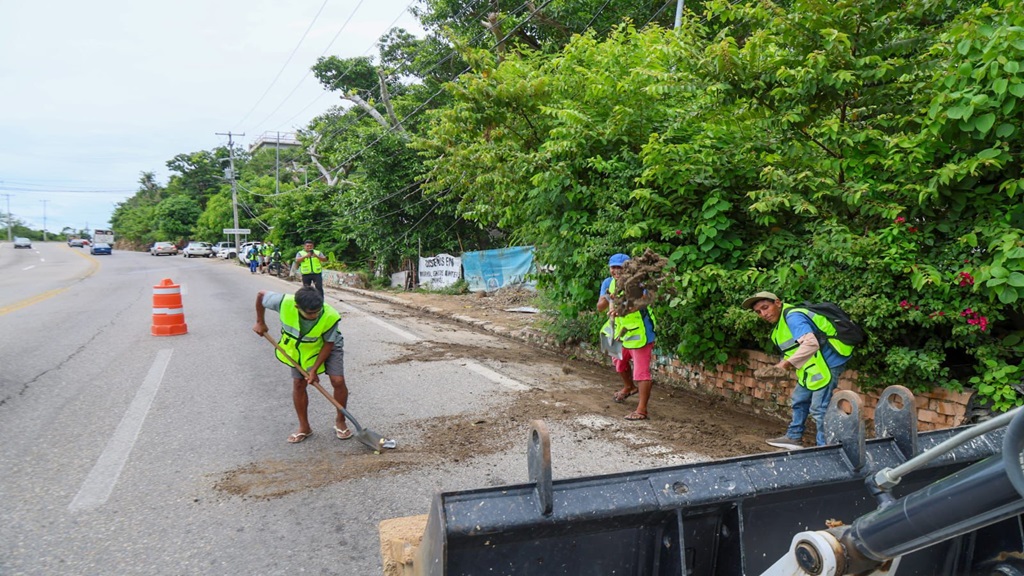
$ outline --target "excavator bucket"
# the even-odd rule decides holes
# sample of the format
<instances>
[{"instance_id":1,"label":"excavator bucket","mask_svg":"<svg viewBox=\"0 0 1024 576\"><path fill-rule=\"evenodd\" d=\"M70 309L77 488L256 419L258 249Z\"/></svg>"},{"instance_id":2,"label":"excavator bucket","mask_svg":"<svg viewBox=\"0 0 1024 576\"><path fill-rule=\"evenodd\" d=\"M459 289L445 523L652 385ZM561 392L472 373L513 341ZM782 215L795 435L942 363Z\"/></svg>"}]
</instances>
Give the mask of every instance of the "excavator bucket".
<instances>
[{"instance_id":1,"label":"excavator bucket","mask_svg":"<svg viewBox=\"0 0 1024 576\"><path fill-rule=\"evenodd\" d=\"M1020 454L1024 441L1024 417L1012 443L1003 427L971 434L968 427L917 434L913 395L901 386L885 390L875 414L876 439L866 440L858 396L848 392L837 393L826 417L828 446L617 474L552 481L550 443L543 422L534 421L528 445L529 482L525 484L437 494L432 501L421 541L399 573L436 576L489 575L631 575L880 574L952 575L957 574L1024 574L1023 475ZM884 475L914 465L899 478ZM1004 458L1007 443L1016 454Z\"/></svg>"}]
</instances>

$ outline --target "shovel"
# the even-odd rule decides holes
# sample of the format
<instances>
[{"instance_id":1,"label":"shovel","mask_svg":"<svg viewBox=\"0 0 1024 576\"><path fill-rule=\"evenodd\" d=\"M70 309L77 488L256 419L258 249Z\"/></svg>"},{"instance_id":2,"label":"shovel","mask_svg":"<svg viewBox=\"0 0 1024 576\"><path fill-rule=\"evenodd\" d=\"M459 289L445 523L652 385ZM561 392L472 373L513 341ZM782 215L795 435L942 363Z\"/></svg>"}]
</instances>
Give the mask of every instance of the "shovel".
<instances>
[{"instance_id":1,"label":"shovel","mask_svg":"<svg viewBox=\"0 0 1024 576\"><path fill-rule=\"evenodd\" d=\"M386 439L382 436L368 429L362 428L354 417L331 395L325 390L319 382L315 381L311 384L340 411L351 422L356 431L353 436L357 440L364 445L378 453L383 449L393 449L397 447L397 442L392 439ZM264 338L271 342L279 352L297 368L308 381L308 372L304 369L284 350L274 340L268 333L263 333Z\"/></svg>"}]
</instances>

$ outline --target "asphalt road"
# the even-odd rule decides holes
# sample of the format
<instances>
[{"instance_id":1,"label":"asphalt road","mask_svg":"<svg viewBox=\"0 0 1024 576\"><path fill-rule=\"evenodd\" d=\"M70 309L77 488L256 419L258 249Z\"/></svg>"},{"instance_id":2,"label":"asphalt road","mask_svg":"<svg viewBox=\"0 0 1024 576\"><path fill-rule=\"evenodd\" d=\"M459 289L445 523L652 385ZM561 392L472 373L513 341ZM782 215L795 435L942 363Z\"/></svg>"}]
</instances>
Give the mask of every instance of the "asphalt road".
<instances>
[{"instance_id":1,"label":"asphalt road","mask_svg":"<svg viewBox=\"0 0 1024 576\"><path fill-rule=\"evenodd\" d=\"M334 409L310 389L314 436L297 446L284 442L295 426L287 369L274 359L271 345L251 332L257 290L293 291L297 285L267 276L253 276L234 262L128 253L91 257L86 250L50 242L22 251L0 243L0 523L0 575L100 574L381 574L377 523L388 518L426 513L435 492L524 482L526 435L513 429L507 446L464 461L418 450L435 424L459 418L489 418L513 408L516 396L546 380L550 367L524 367L451 356L408 362L408 355L427 341L499 349L523 345L389 307L366 298L329 291L328 300L342 312L351 410L365 426L397 440L400 448L377 456L354 441L337 441L330 430ZM561 448L555 478L624 470L636 465L625 447L602 443L583 449ZM181 287L188 334L168 337L151 336L153 287L167 277Z\"/></svg>"}]
</instances>

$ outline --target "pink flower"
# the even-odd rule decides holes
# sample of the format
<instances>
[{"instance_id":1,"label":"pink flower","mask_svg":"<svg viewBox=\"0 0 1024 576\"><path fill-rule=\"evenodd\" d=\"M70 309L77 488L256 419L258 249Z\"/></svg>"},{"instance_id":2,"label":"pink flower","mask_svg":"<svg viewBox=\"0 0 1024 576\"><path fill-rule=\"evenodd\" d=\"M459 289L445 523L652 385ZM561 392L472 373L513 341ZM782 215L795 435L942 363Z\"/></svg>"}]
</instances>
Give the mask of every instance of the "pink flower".
<instances>
[{"instance_id":1,"label":"pink flower","mask_svg":"<svg viewBox=\"0 0 1024 576\"><path fill-rule=\"evenodd\" d=\"M915 233L919 230L917 229L919 228L912 226L908 228L908 232L911 233Z\"/></svg>"},{"instance_id":2,"label":"pink flower","mask_svg":"<svg viewBox=\"0 0 1024 576\"><path fill-rule=\"evenodd\" d=\"M911 304L905 299L901 301L900 300L899 306L904 309L907 309L911 307Z\"/></svg>"},{"instance_id":3,"label":"pink flower","mask_svg":"<svg viewBox=\"0 0 1024 576\"><path fill-rule=\"evenodd\" d=\"M895 223L900 224L904 223L907 220L902 216L900 216L895 219Z\"/></svg>"},{"instance_id":4,"label":"pink flower","mask_svg":"<svg viewBox=\"0 0 1024 576\"><path fill-rule=\"evenodd\" d=\"M682 231L678 229L674 231L677 236L682 234Z\"/></svg>"}]
</instances>

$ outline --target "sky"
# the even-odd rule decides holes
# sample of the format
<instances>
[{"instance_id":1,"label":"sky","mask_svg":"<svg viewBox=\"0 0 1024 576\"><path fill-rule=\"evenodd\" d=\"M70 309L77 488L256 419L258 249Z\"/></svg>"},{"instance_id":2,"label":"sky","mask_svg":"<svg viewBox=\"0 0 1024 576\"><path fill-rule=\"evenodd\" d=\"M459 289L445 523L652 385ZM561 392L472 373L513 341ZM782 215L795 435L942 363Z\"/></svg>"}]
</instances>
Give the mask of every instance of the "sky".
<instances>
[{"instance_id":1,"label":"sky","mask_svg":"<svg viewBox=\"0 0 1024 576\"><path fill-rule=\"evenodd\" d=\"M137 192L141 172L153 172L162 185L170 176L165 163L179 154L211 149L228 144L228 131L245 148L265 132L294 132L341 100L325 91L309 70L320 56L377 56L377 39L394 26L422 37L420 25L408 10L416 0L60 0L32 2L0 0L0 210L36 229L57 233L64 229L107 229L115 206Z\"/></svg>"}]
</instances>

